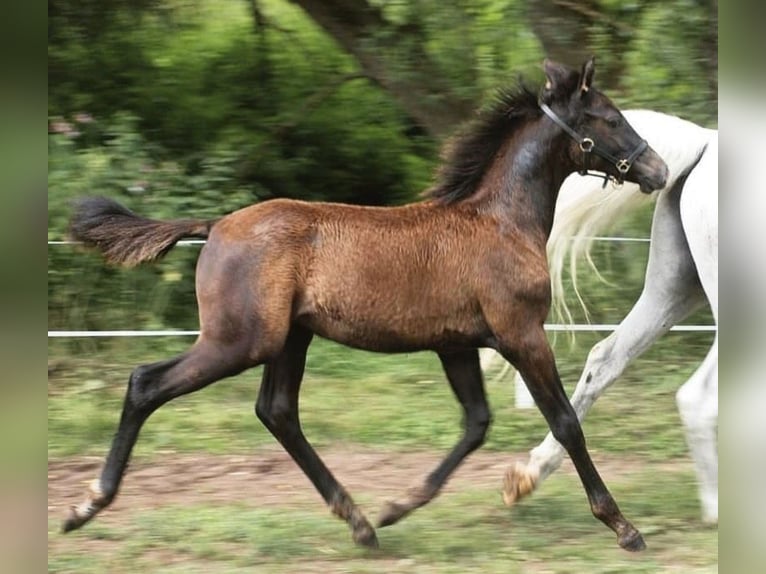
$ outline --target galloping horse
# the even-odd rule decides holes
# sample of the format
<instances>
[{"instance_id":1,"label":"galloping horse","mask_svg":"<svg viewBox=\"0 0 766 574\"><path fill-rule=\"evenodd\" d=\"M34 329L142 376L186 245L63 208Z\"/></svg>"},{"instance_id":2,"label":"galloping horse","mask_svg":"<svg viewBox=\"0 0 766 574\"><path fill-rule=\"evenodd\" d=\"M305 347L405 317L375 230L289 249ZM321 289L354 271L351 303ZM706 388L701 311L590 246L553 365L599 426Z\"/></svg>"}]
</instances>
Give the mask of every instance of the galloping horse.
<instances>
[{"instance_id":1,"label":"galloping horse","mask_svg":"<svg viewBox=\"0 0 766 574\"><path fill-rule=\"evenodd\" d=\"M73 214L72 237L100 250L110 263L130 265L159 258L183 237L208 237L197 264L196 283L201 335L189 350L174 358L136 368L130 377L119 426L100 477L92 483L86 501L72 508L63 525L64 532L80 527L113 501L143 422L164 403L260 364L265 366L255 409L257 415L305 473L332 510L350 526L355 543L377 547L375 530L307 441L299 421L298 398L308 347L314 334L357 348L387 353L432 350L438 354L451 387L464 410L465 433L439 466L416 488L383 508L377 525L388 526L433 499L463 459L482 444L490 421L477 347L491 347L516 366L523 375L554 436L565 446L582 480L593 514L617 534L619 545L631 551L645 548L641 534L625 519L591 461L578 419L564 392L543 326L552 300L546 252L559 187L570 172L594 168L620 180L636 181L646 193L664 186L668 171L664 161L639 137L608 98L592 86L594 63L590 58L579 71L545 60L546 84L537 94L522 86L500 93L496 104L482 113L450 149L437 181L425 200L400 207L380 208L275 199L247 207L215 221L187 219L164 222L142 218L109 199L84 199Z\"/></svg>"}]
</instances>

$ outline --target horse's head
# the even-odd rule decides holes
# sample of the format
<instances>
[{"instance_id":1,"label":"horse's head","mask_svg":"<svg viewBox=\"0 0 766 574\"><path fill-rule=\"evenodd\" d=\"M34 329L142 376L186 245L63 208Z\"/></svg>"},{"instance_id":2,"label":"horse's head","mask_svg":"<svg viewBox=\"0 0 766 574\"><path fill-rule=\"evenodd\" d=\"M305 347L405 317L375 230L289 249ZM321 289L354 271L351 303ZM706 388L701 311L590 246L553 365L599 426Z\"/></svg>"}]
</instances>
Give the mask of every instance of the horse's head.
<instances>
[{"instance_id":1,"label":"horse's head","mask_svg":"<svg viewBox=\"0 0 766 574\"><path fill-rule=\"evenodd\" d=\"M569 157L581 174L591 169L603 172L620 182L627 180L638 184L643 192L648 193L665 186L668 175L668 169L664 161L633 129L610 99L592 86L595 59L591 58L583 65L580 73L565 66L546 59L544 63L546 82L541 94L540 103L545 114L569 136L570 140L567 150Z\"/></svg>"}]
</instances>

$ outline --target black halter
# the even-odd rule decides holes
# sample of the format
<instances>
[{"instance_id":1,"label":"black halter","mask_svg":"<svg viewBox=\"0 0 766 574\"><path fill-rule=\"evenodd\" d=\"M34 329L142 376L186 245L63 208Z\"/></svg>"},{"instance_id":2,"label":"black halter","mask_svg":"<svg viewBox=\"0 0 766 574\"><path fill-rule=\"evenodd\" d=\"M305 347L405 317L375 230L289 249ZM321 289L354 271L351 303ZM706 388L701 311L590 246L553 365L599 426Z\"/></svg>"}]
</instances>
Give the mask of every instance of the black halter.
<instances>
[{"instance_id":1,"label":"black halter","mask_svg":"<svg viewBox=\"0 0 766 574\"><path fill-rule=\"evenodd\" d=\"M641 141L633 152L626 158L621 159L612 155L594 142L594 140L588 137L583 137L563 122L549 106L540 101L540 106L543 112L578 143L583 153L583 168L577 172L581 175L591 175L597 177L603 177L604 181L603 186L604 188L610 179L621 185L624 181L625 176L633 163L643 151L647 148L648 144L645 140ZM593 172L589 171L589 158L591 153L598 155L615 166L619 174L617 177L604 173Z\"/></svg>"}]
</instances>

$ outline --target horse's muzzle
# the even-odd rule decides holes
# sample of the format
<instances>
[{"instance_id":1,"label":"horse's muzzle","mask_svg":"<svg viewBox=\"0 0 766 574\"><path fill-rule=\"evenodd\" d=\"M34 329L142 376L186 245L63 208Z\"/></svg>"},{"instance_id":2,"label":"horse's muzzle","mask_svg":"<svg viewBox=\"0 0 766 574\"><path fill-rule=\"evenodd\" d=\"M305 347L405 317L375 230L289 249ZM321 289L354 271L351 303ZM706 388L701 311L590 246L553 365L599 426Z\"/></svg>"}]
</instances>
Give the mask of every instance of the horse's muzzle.
<instances>
[{"instance_id":1,"label":"horse's muzzle","mask_svg":"<svg viewBox=\"0 0 766 574\"><path fill-rule=\"evenodd\" d=\"M658 169L654 169L652 174L637 176L638 182L641 192L648 194L653 192L666 186L669 174L669 171L666 164L663 161L662 164Z\"/></svg>"}]
</instances>

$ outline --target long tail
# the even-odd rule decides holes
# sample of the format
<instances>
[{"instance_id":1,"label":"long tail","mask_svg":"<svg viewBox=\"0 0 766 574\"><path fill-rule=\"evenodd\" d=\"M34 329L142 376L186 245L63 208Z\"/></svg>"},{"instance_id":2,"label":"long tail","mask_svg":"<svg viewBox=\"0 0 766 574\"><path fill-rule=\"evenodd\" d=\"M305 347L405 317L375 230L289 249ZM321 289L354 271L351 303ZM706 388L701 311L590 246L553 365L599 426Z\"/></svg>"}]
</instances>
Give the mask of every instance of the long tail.
<instances>
[{"instance_id":1,"label":"long tail","mask_svg":"<svg viewBox=\"0 0 766 574\"><path fill-rule=\"evenodd\" d=\"M601 180L572 175L561 188L552 230L547 244L548 260L552 291L552 307L556 318L570 323L573 322L572 314L566 303L563 281L565 264L568 263L574 293L587 317L588 311L577 287L577 263L583 256L597 276L601 277L591 257L591 250L594 237L612 225L622 217L636 210L643 205L653 202L657 194L646 195L640 192L636 184L627 183L616 189L602 189Z\"/></svg>"},{"instance_id":2,"label":"long tail","mask_svg":"<svg viewBox=\"0 0 766 574\"><path fill-rule=\"evenodd\" d=\"M577 261L584 257L592 269L600 277L590 254L594 236L615 225L620 218L646 204L654 201L663 190L647 195L641 193L637 185L628 182L618 189L602 189L601 179L571 175L564 183L559 192L553 226L547 245L549 267L552 289L552 306L555 318L571 323L572 315L566 304L563 283L564 265L568 261L574 292L587 317L588 311L577 288ZM665 189L671 188L680 177L685 177L698 161L706 146L712 131L676 117L646 110L626 110L624 115L636 130L667 163L670 173Z\"/></svg>"},{"instance_id":3,"label":"long tail","mask_svg":"<svg viewBox=\"0 0 766 574\"><path fill-rule=\"evenodd\" d=\"M100 251L108 263L130 267L143 262L152 261L162 257L181 239L189 237L206 238L215 220L202 220L184 219L164 222L141 217L113 200L102 197L89 197L80 199L76 202L70 224L70 234L72 238Z\"/></svg>"}]
</instances>

